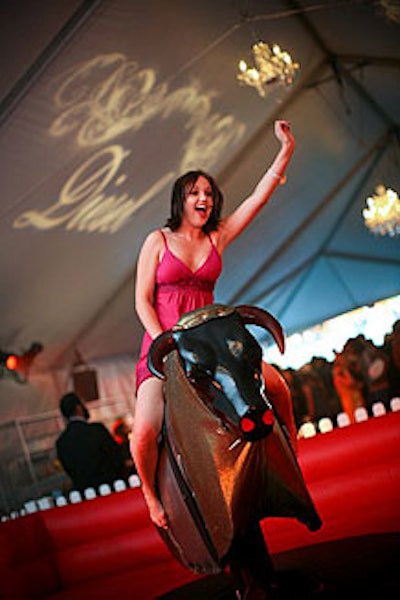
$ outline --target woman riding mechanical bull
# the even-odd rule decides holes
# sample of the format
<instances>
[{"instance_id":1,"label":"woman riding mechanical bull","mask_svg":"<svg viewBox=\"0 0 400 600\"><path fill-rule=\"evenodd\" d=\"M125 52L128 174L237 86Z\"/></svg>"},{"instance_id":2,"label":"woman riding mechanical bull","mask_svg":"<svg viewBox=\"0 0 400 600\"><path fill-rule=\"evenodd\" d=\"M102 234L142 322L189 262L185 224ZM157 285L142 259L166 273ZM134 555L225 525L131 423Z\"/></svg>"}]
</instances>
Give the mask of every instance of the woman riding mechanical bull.
<instances>
[{"instance_id":1,"label":"woman riding mechanical bull","mask_svg":"<svg viewBox=\"0 0 400 600\"><path fill-rule=\"evenodd\" d=\"M263 175L251 194L227 217L221 218L223 196L213 178L203 171L190 171L176 180L172 191L171 214L164 228L151 232L147 237L140 252L137 269L135 300L136 311L145 329L140 356L136 370L137 396L131 450L151 519L161 532L173 538L171 516L163 501L156 475L160 457L159 441L165 414L163 374L161 367L149 370L148 355L154 341L176 326L183 315L194 311L194 327L198 325L198 310L213 305L213 290L222 268L222 256L227 247L252 221L268 201L278 184L284 180L284 173L295 148L295 141L287 121L277 120L274 127L275 135L280 143L280 148L272 164ZM250 558L252 562L262 561L259 566L251 566L261 588L267 589L270 565L259 525L255 523L246 525L246 530L234 535L234 543L230 544L227 560L232 570ZM296 431L288 388L282 376L271 366L260 360L260 369L276 419L283 428L292 453L296 453ZM218 316L230 316L230 310L225 308L213 310L211 306L211 315L200 311L201 319L213 321ZM279 335L271 317L268 326L279 343ZM313 528L318 527L318 517L314 512L314 518ZM309 499L309 510L313 513L312 503ZM175 371L171 376L179 378Z\"/></svg>"}]
</instances>

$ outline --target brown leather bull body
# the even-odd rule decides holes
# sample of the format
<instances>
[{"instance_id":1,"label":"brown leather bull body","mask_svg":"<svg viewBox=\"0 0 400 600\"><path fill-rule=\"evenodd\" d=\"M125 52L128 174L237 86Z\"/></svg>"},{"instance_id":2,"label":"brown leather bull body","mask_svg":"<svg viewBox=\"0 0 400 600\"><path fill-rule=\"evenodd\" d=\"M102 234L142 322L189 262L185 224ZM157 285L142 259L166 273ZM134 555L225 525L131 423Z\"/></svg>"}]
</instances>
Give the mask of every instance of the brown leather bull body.
<instances>
[{"instance_id":1,"label":"brown leather bull body","mask_svg":"<svg viewBox=\"0 0 400 600\"><path fill-rule=\"evenodd\" d=\"M236 310L217 305L189 314L174 331L164 333L154 342L149 357L149 365L155 374L165 378L164 392L166 401L164 431L157 476L159 494L169 520L169 530L160 532L175 556L188 568L199 573L216 573L225 568L234 539L243 534L252 523L269 516L284 516L297 518L313 530L318 528L321 523L308 492L289 441L266 396L261 378L261 351L258 344L245 327L245 323L259 324L268 328L283 350L283 337L279 324L267 313L257 308L255 321L246 306Z\"/></svg>"}]
</instances>

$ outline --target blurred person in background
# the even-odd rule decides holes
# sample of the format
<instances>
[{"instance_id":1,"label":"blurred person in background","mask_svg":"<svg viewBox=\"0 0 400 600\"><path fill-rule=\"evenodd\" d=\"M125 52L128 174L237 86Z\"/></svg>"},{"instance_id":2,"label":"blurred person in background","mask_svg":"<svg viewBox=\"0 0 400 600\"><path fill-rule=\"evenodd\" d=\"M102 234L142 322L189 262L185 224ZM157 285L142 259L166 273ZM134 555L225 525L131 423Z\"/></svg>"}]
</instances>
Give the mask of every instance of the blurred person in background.
<instances>
[{"instance_id":1,"label":"blurred person in background","mask_svg":"<svg viewBox=\"0 0 400 600\"><path fill-rule=\"evenodd\" d=\"M66 427L56 441L57 456L63 468L72 481L73 488L81 492L90 487L97 489L100 485L105 483L112 485L114 481L125 477L125 467L123 453L107 428L100 422L88 423L90 414L80 397L71 391L60 399L60 410L66 422Z\"/></svg>"}]
</instances>

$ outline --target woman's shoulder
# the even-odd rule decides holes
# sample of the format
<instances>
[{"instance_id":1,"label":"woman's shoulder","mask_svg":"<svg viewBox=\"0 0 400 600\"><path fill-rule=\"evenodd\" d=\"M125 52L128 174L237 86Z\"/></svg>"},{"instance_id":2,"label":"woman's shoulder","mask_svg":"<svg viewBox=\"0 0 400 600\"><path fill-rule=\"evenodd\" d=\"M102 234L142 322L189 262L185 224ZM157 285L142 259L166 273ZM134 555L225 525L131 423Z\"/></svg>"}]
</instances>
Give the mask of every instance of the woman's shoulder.
<instances>
[{"instance_id":1,"label":"woman's shoulder","mask_svg":"<svg viewBox=\"0 0 400 600\"><path fill-rule=\"evenodd\" d=\"M142 245L141 250L141 255L145 255L148 257L154 254L159 254L163 251L165 247L165 243L162 231L161 229L157 229L148 233Z\"/></svg>"},{"instance_id":2,"label":"woman's shoulder","mask_svg":"<svg viewBox=\"0 0 400 600\"><path fill-rule=\"evenodd\" d=\"M161 229L156 229L149 232L146 237L144 243L147 244L160 244L165 242L166 236L170 230L167 228L159 228Z\"/></svg>"}]
</instances>

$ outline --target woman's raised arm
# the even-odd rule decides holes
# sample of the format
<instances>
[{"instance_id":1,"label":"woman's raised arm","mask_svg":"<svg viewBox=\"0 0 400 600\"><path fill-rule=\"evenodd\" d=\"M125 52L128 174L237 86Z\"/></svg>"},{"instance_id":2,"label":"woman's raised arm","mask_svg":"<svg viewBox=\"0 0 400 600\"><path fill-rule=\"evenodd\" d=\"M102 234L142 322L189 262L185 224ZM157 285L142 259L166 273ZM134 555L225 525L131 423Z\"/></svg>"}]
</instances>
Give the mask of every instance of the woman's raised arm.
<instances>
[{"instance_id":1,"label":"woman's raised arm","mask_svg":"<svg viewBox=\"0 0 400 600\"><path fill-rule=\"evenodd\" d=\"M222 221L217 234L219 251L222 252L249 224L266 204L273 192L284 176L284 173L292 155L295 147L295 141L290 129L290 125L287 121L277 120L274 126L275 135L281 144L281 147L272 164L264 174L250 195L240 204L236 210Z\"/></svg>"}]
</instances>

